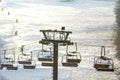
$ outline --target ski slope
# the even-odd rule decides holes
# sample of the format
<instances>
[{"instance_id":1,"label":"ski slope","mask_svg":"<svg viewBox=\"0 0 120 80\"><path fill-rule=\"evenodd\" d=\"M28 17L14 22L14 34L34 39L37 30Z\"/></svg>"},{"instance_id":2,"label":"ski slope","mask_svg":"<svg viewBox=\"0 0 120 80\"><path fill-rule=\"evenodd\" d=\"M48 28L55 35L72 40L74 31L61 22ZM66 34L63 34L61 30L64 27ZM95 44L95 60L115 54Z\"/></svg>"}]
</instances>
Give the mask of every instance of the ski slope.
<instances>
[{"instance_id":1,"label":"ski slope","mask_svg":"<svg viewBox=\"0 0 120 80\"><path fill-rule=\"evenodd\" d=\"M114 36L112 39L112 35L115 35L114 31L116 23L115 22L115 13L114 15L115 1L113 0L106 0L108 1L103 0L99 1L100 0L71 0L70 2L66 2L59 0L5 0L0 3L0 8L4 8L4 10L0 12L0 44L1 54L3 53L2 50L6 49L10 49L15 51L18 56L21 53L20 50L21 45L25 45L25 52L28 53L31 51L34 51L34 59L36 60L37 64L37 68L34 70L24 70L21 65L19 65L19 69L17 71L13 71L4 69L5 70L0 70L0 74L9 80L52 80L52 68L46 67L42 67L40 62L37 61L37 53L35 50L41 49L41 45L37 42L39 41L43 38L43 34L39 32L39 30L44 29L51 29L53 30L58 29L60 30L62 26L65 26L67 31L71 31L74 32L70 35L71 41L79 43L78 48L82 56L82 60L78 67L76 68L71 68L63 67L61 64L61 59L62 55L66 54L65 51L66 47L59 47L59 60L58 58L59 64L59 80L119 80L117 75L116 77L115 72L97 72L93 67L93 63L94 57L99 55L100 53L100 46L104 45L105 46L114 46L112 47L107 47L106 51L108 56L114 59L115 65L117 68L119 63L114 57L115 51L114 40ZM15 35L15 31L18 31L18 35L16 37ZM18 23L16 23L16 19L18 19ZM8 15L8 12L10 12L10 15Z\"/></svg>"}]
</instances>

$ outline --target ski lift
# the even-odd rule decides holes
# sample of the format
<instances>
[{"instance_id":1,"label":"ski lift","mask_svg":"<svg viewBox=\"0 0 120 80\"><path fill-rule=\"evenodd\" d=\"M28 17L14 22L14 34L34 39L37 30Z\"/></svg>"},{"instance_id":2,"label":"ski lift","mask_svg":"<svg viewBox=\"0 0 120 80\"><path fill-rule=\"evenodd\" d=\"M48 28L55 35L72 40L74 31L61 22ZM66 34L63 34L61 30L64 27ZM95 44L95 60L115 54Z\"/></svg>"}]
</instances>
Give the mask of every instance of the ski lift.
<instances>
[{"instance_id":1,"label":"ski lift","mask_svg":"<svg viewBox=\"0 0 120 80\"><path fill-rule=\"evenodd\" d=\"M8 70L17 70L18 69L18 65L15 61L15 53L14 55L14 60L12 62L12 66L8 66L7 69Z\"/></svg>"},{"instance_id":2,"label":"ski lift","mask_svg":"<svg viewBox=\"0 0 120 80\"><path fill-rule=\"evenodd\" d=\"M94 68L96 68L96 70L101 71L114 71L114 63L112 59L107 57L105 57L105 47L103 45L101 48L101 56L95 57L94 60Z\"/></svg>"},{"instance_id":3,"label":"ski lift","mask_svg":"<svg viewBox=\"0 0 120 80\"><path fill-rule=\"evenodd\" d=\"M70 54L67 55L67 62L71 62L80 63L81 61L81 57L78 51L78 54L76 51L74 56L72 53L72 55Z\"/></svg>"},{"instance_id":4,"label":"ski lift","mask_svg":"<svg viewBox=\"0 0 120 80\"><path fill-rule=\"evenodd\" d=\"M66 58L68 63L69 62L80 63L81 61L81 56L80 52L77 51L77 43L75 43L76 50L74 51L68 51L68 44L67 47L67 51L66 49L67 55L66 57L68 58Z\"/></svg>"},{"instance_id":5,"label":"ski lift","mask_svg":"<svg viewBox=\"0 0 120 80\"><path fill-rule=\"evenodd\" d=\"M3 58L3 61L1 61L1 67L0 68L3 69L5 67L7 68L7 70L17 70L18 69L18 66L17 65L15 65L15 54L13 55L13 57L6 57L6 50L4 50L4 58ZM14 58L13 58L14 57Z\"/></svg>"},{"instance_id":6,"label":"ski lift","mask_svg":"<svg viewBox=\"0 0 120 80\"><path fill-rule=\"evenodd\" d=\"M20 54L18 57L18 63L21 64L31 64L32 63L31 60L32 62L31 55L29 54Z\"/></svg>"},{"instance_id":7,"label":"ski lift","mask_svg":"<svg viewBox=\"0 0 120 80\"><path fill-rule=\"evenodd\" d=\"M63 66L68 67L77 67L78 65L78 63L74 62L67 62L67 59L69 55L63 55L62 57L62 61L61 62Z\"/></svg>"},{"instance_id":8,"label":"ski lift","mask_svg":"<svg viewBox=\"0 0 120 80\"><path fill-rule=\"evenodd\" d=\"M51 51L43 50L42 49L42 53L41 51L38 55L38 60L41 61L53 61L53 59Z\"/></svg>"},{"instance_id":9,"label":"ski lift","mask_svg":"<svg viewBox=\"0 0 120 80\"><path fill-rule=\"evenodd\" d=\"M38 60L41 61L42 61L42 66L53 66L53 57L52 52L50 47L50 50L44 50L43 47L43 43L42 45L42 52L41 50L38 54Z\"/></svg>"},{"instance_id":10,"label":"ski lift","mask_svg":"<svg viewBox=\"0 0 120 80\"><path fill-rule=\"evenodd\" d=\"M13 65L13 59L11 58L5 58L1 63L1 68L8 67L12 67Z\"/></svg>"},{"instance_id":11,"label":"ski lift","mask_svg":"<svg viewBox=\"0 0 120 80\"><path fill-rule=\"evenodd\" d=\"M21 64L31 64L32 58L32 54L27 54L23 53L24 49L24 45L22 45L21 49L22 55L21 53L18 57L18 63Z\"/></svg>"},{"instance_id":12,"label":"ski lift","mask_svg":"<svg viewBox=\"0 0 120 80\"><path fill-rule=\"evenodd\" d=\"M50 47L50 50L44 50L43 47L43 43L42 45L42 52L41 50L38 54L38 60L41 61L53 61L53 57L52 52Z\"/></svg>"},{"instance_id":13,"label":"ski lift","mask_svg":"<svg viewBox=\"0 0 120 80\"><path fill-rule=\"evenodd\" d=\"M18 69L18 65L16 64L11 65L13 66L9 66L8 65L7 70L17 70Z\"/></svg>"},{"instance_id":14,"label":"ski lift","mask_svg":"<svg viewBox=\"0 0 120 80\"><path fill-rule=\"evenodd\" d=\"M64 55L63 54L62 60L63 61L61 61L63 66L73 67L77 67L79 65L77 64L81 62L81 56L80 52L77 51L77 43L75 43L76 50L74 51L68 51L68 47L69 45L73 45L73 43L69 44L68 44L66 49L66 53L68 54Z\"/></svg>"},{"instance_id":15,"label":"ski lift","mask_svg":"<svg viewBox=\"0 0 120 80\"><path fill-rule=\"evenodd\" d=\"M32 57L32 51L31 54L31 64L23 64L24 69L35 69L36 65L36 64Z\"/></svg>"}]
</instances>

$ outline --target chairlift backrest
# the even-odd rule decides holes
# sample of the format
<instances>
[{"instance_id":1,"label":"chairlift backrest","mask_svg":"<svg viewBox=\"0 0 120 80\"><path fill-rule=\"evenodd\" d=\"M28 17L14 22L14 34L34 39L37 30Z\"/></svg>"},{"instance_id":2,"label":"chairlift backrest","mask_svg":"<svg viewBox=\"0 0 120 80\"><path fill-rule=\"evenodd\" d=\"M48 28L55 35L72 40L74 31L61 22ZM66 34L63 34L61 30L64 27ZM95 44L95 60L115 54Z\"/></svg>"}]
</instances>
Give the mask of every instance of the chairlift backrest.
<instances>
[{"instance_id":1,"label":"chairlift backrest","mask_svg":"<svg viewBox=\"0 0 120 80\"><path fill-rule=\"evenodd\" d=\"M52 56L52 52L50 47L49 50L44 49L44 44L42 44L42 50L38 52L38 57L41 51L42 55L44 55L44 53L50 56Z\"/></svg>"},{"instance_id":2,"label":"chairlift backrest","mask_svg":"<svg viewBox=\"0 0 120 80\"><path fill-rule=\"evenodd\" d=\"M73 52L71 53L77 52L77 43L69 43L71 44L67 44L66 49L66 53ZM73 51L69 51L69 46L72 46L70 45L75 45L75 50Z\"/></svg>"},{"instance_id":3,"label":"chairlift backrest","mask_svg":"<svg viewBox=\"0 0 120 80\"><path fill-rule=\"evenodd\" d=\"M4 57L4 60L9 61L10 61L14 62L15 60L15 53L12 54L12 56L11 56L11 52L7 57L6 54L7 50L5 48L3 56L4 55L3 59Z\"/></svg>"}]
</instances>

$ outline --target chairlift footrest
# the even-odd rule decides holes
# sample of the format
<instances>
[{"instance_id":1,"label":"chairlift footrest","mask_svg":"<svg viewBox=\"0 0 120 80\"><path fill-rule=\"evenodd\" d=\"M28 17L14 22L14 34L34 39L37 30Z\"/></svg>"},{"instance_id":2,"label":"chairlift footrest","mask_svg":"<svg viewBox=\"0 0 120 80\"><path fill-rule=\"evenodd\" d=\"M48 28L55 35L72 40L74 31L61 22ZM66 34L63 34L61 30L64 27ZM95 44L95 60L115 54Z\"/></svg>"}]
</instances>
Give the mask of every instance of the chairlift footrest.
<instances>
[{"instance_id":1,"label":"chairlift footrest","mask_svg":"<svg viewBox=\"0 0 120 80\"><path fill-rule=\"evenodd\" d=\"M12 67L14 65L10 64L1 64L1 67Z\"/></svg>"},{"instance_id":2,"label":"chairlift footrest","mask_svg":"<svg viewBox=\"0 0 120 80\"><path fill-rule=\"evenodd\" d=\"M108 64L94 64L94 68L109 68L110 65Z\"/></svg>"},{"instance_id":3,"label":"chairlift footrest","mask_svg":"<svg viewBox=\"0 0 120 80\"><path fill-rule=\"evenodd\" d=\"M81 61L81 59L67 59L67 62L78 63L82 62Z\"/></svg>"},{"instance_id":4,"label":"chairlift footrest","mask_svg":"<svg viewBox=\"0 0 120 80\"><path fill-rule=\"evenodd\" d=\"M96 68L98 72L99 71L112 71L113 73L114 69L112 68Z\"/></svg>"},{"instance_id":5,"label":"chairlift footrest","mask_svg":"<svg viewBox=\"0 0 120 80\"><path fill-rule=\"evenodd\" d=\"M19 67L10 66L12 67L7 67L7 70L17 70L18 68Z\"/></svg>"},{"instance_id":6,"label":"chairlift footrest","mask_svg":"<svg viewBox=\"0 0 120 80\"><path fill-rule=\"evenodd\" d=\"M79 65L76 63L62 63L63 66L70 67L77 67Z\"/></svg>"},{"instance_id":7,"label":"chairlift footrest","mask_svg":"<svg viewBox=\"0 0 120 80\"><path fill-rule=\"evenodd\" d=\"M23 68L26 69L35 69L35 66L33 65L24 65Z\"/></svg>"},{"instance_id":8,"label":"chairlift footrest","mask_svg":"<svg viewBox=\"0 0 120 80\"><path fill-rule=\"evenodd\" d=\"M50 62L46 63L48 62L42 62L42 66L53 66L53 63L48 63Z\"/></svg>"},{"instance_id":9,"label":"chairlift footrest","mask_svg":"<svg viewBox=\"0 0 120 80\"><path fill-rule=\"evenodd\" d=\"M31 64L33 62L29 61L18 61L19 64Z\"/></svg>"},{"instance_id":10,"label":"chairlift footrest","mask_svg":"<svg viewBox=\"0 0 120 80\"><path fill-rule=\"evenodd\" d=\"M52 61L52 58L38 58L39 61Z\"/></svg>"}]
</instances>

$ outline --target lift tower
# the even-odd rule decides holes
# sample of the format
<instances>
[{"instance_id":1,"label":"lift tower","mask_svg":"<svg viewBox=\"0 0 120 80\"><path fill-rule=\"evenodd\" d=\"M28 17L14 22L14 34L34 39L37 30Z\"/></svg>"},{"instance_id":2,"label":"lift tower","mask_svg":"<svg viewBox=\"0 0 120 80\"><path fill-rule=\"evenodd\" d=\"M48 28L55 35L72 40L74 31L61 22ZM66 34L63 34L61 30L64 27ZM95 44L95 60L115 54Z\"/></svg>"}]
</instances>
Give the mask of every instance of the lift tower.
<instances>
[{"instance_id":1,"label":"lift tower","mask_svg":"<svg viewBox=\"0 0 120 80\"><path fill-rule=\"evenodd\" d=\"M69 34L73 33L70 31L65 31L65 27L62 27L61 30L40 30L40 32L42 32L44 36L44 39L43 39L39 42L44 43L52 43L53 45L54 52L53 56L54 54L53 59L53 80L58 80L58 44L70 44L73 43L69 40L71 39L68 39Z\"/></svg>"}]
</instances>

